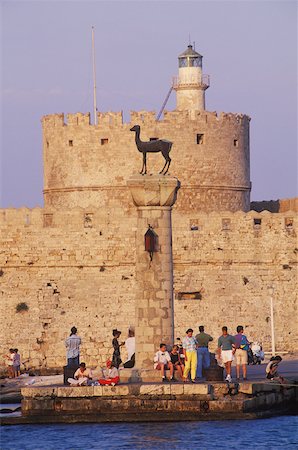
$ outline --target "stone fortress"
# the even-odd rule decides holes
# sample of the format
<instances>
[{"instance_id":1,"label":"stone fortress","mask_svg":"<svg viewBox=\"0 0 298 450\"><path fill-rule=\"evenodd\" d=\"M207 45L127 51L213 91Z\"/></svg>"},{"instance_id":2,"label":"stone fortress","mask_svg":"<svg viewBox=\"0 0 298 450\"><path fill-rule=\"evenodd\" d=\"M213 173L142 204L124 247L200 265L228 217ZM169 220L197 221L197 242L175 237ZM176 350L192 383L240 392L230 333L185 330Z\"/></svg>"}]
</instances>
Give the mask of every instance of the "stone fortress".
<instances>
[{"instance_id":1,"label":"stone fortress","mask_svg":"<svg viewBox=\"0 0 298 450\"><path fill-rule=\"evenodd\" d=\"M294 351L297 347L296 307L297 273L296 200L280 202L279 213L250 211L249 116L241 114L209 112L205 110L205 92L209 85L209 77L202 74L202 56L190 46L178 57L179 73L172 83L177 97L177 108L173 111L165 111L162 120L157 120L155 112L132 112L130 123L124 123L122 113L97 113L97 125L91 124L90 114L56 114L43 117L44 189L44 208L0 209L0 271L1 315L4 319L1 328L1 350L3 355L11 346L19 348L23 360L29 359L29 366L46 371L61 367L66 363L64 341L73 325L77 326L83 340L81 359L92 365L102 364L111 354L112 328L119 328L125 340L128 328L135 325L136 309L146 296L136 285L136 277L150 280L151 286L161 287L150 273L150 259L147 254L143 273L136 273L136 245L138 226L137 213L128 183L129 178L139 173L143 156L137 151L131 127L137 123L141 128L141 139L145 141L162 138L172 141L171 164L167 177L177 177L181 184L172 213L172 236L174 287L174 337L183 337L187 328L192 327L197 332L199 325L204 324L206 331L216 338L221 334L221 327L226 324L233 335L238 324L243 324L249 339L261 341L266 352L271 350L270 296L273 296L275 340L277 351ZM148 175L144 177L150 183L165 164L160 154L149 154L147 158ZM154 228L159 220L159 212L152 213L149 224L143 223L142 236L150 225ZM165 312L157 320L168 319ZM211 350L217 348L215 338Z\"/></svg>"}]
</instances>

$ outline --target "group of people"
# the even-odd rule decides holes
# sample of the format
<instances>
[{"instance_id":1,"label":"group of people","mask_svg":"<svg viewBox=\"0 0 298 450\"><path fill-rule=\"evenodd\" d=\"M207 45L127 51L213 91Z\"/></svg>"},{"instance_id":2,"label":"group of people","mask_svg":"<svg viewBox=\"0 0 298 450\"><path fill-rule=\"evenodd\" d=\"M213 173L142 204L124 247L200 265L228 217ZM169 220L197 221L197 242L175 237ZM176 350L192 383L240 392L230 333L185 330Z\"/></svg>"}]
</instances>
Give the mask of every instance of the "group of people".
<instances>
[{"instance_id":1,"label":"group of people","mask_svg":"<svg viewBox=\"0 0 298 450\"><path fill-rule=\"evenodd\" d=\"M102 369L102 377L95 381L94 382L93 377L92 370L87 368L84 362L80 363L79 368L75 371L74 376L67 379L68 383L72 386L97 385L110 385L114 386L119 383L120 379L118 369L112 365L112 361L108 360L106 364L106 369Z\"/></svg>"},{"instance_id":2,"label":"group of people","mask_svg":"<svg viewBox=\"0 0 298 450\"><path fill-rule=\"evenodd\" d=\"M176 343L169 352L165 343L161 344L153 359L154 369L161 370L162 382L173 382L178 381L175 376L176 374L185 382L189 380L194 383L203 378L203 369L209 369L210 363L209 342L213 341L213 337L206 333L202 324L197 335L193 337L194 329L188 328L182 341L178 338ZM236 377L239 382L241 369L244 382L247 378L248 351L250 343L245 335L243 326L237 325L237 335L230 335L226 326L222 327L222 334L218 339L216 358L218 364L226 369L226 382L232 382L231 371L232 361L236 359ZM127 339L120 342L121 331L114 329L112 333L112 356L106 361L106 368L102 370L102 377L98 379L98 384L109 384L114 385L119 382L119 368L121 364L123 368L132 368L135 364L135 337L133 329L129 329ZM70 335L65 341L67 352L67 366L76 369L73 377L67 380L72 385L87 385L92 383L93 377L91 369L86 368L86 364L80 361L80 348L82 341L78 335L76 327L72 327ZM17 348L10 348L8 354L3 356L7 361L9 379L20 376L20 369L21 359ZM266 367L266 377L270 380L285 381L278 373L278 365L283 359L279 356L273 356ZM122 365L121 348L125 344L127 351L127 360ZM169 379L165 376L168 369Z\"/></svg>"},{"instance_id":3,"label":"group of people","mask_svg":"<svg viewBox=\"0 0 298 450\"><path fill-rule=\"evenodd\" d=\"M71 368L77 368L73 377L69 377L67 380L71 386L79 386L95 384L104 385L115 385L120 382L119 371L119 367L122 363L121 354L121 347L125 345L127 352L127 359L122 368L132 368L135 364L135 337L133 329L129 329L127 338L125 341L119 342L121 331L114 329L112 332L113 337L112 342L112 347L113 351L112 358L107 360L106 364L106 368L102 369L102 376L94 382L91 369L86 368L86 364L79 361L80 357L80 346L82 342L81 338L77 334L77 328L72 326L70 336L65 340L65 344L67 351L67 366Z\"/></svg>"},{"instance_id":4,"label":"group of people","mask_svg":"<svg viewBox=\"0 0 298 450\"><path fill-rule=\"evenodd\" d=\"M214 339L209 334L205 333L203 324L199 328L199 333L193 337L193 329L189 328L186 333L181 345L174 345L169 353L167 350L167 345L163 343L160 344L160 349L156 353L154 357L154 369L161 370L162 382L176 381L175 370L184 382L188 381L189 373L191 382L195 383L199 379L203 378L203 369L208 369L210 366L210 355L208 345ZM240 381L240 371L241 367L244 382L247 378L247 374L248 352L250 343L245 335L243 326L239 325L235 336L230 335L226 326L222 327L222 334L218 339L218 343L216 355L218 365L225 367L226 373L226 382L232 382L231 371L232 360L236 359L236 371L237 381ZM166 378L165 371L169 369L170 379Z\"/></svg>"},{"instance_id":5,"label":"group of people","mask_svg":"<svg viewBox=\"0 0 298 450\"><path fill-rule=\"evenodd\" d=\"M208 346L213 339L209 334L205 333L203 325L199 326L199 332L194 338L193 333L193 329L189 328L186 332L186 335L182 341L178 338L176 343L172 348L170 352L167 351L167 346L164 342L160 344L160 348L156 353L154 357L154 369L161 370L162 380L164 382L172 381L174 382L178 380L174 377L176 372L183 381L188 381L189 371L191 375L191 381L194 382L198 379L202 378L203 374L203 368L207 369L210 365L210 356ZM166 378L165 371L169 369L170 379Z\"/></svg>"},{"instance_id":6,"label":"group of people","mask_svg":"<svg viewBox=\"0 0 298 450\"><path fill-rule=\"evenodd\" d=\"M13 378L18 377L20 376L20 372L21 358L17 348L10 348L8 354L3 356L7 361L8 370L8 374L9 378Z\"/></svg>"}]
</instances>

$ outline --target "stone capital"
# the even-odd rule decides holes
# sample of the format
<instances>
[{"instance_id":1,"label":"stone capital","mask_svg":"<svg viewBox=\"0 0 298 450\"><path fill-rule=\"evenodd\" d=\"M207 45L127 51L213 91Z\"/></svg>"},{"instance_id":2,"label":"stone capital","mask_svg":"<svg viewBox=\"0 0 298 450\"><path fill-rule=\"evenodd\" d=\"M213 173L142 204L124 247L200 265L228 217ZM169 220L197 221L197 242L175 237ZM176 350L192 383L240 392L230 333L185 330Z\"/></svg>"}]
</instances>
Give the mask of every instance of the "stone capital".
<instances>
[{"instance_id":1,"label":"stone capital","mask_svg":"<svg viewBox=\"0 0 298 450\"><path fill-rule=\"evenodd\" d=\"M180 187L180 183L178 179L174 177L161 175L132 175L127 182L127 186L129 187L133 200L134 204L139 207L158 206L173 206L177 197L177 192Z\"/></svg>"}]
</instances>

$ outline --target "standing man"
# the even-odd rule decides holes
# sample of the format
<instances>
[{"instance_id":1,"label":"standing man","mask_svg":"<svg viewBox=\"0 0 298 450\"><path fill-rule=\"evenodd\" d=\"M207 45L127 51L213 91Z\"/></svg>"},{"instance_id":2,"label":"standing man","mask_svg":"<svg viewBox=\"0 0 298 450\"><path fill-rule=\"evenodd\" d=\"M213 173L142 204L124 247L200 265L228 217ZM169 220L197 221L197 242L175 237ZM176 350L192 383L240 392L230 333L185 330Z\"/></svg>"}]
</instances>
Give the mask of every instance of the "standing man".
<instances>
[{"instance_id":1,"label":"standing man","mask_svg":"<svg viewBox=\"0 0 298 450\"><path fill-rule=\"evenodd\" d=\"M80 346L82 342L80 337L77 334L77 329L74 325L71 329L71 333L69 337L65 340L65 344L67 351L67 361L68 359L67 366L70 367L78 367L79 365Z\"/></svg>"},{"instance_id":2,"label":"standing man","mask_svg":"<svg viewBox=\"0 0 298 450\"><path fill-rule=\"evenodd\" d=\"M238 325L237 328L237 333L235 336L235 345L236 349L235 353L236 363L236 373L238 383L240 380L240 365L242 365L243 379L244 381L247 380L247 370L248 356L249 344L250 344L247 338L244 334L244 330L243 326Z\"/></svg>"},{"instance_id":3,"label":"standing man","mask_svg":"<svg viewBox=\"0 0 298 450\"><path fill-rule=\"evenodd\" d=\"M197 363L197 370L196 374L197 378L202 378L202 368L206 369L210 367L210 356L208 346L209 342L213 341L213 337L212 337L208 334L204 332L204 326L200 325L202 326L199 326L199 334L196 335L195 338L198 344L197 355L198 362Z\"/></svg>"},{"instance_id":4,"label":"standing man","mask_svg":"<svg viewBox=\"0 0 298 450\"><path fill-rule=\"evenodd\" d=\"M226 326L222 327L222 334L219 338L218 341L218 355L221 359L225 366L226 372L226 381L230 382L232 381L231 374L231 368L233 357L234 350L235 346L235 338L232 336L228 334L228 330Z\"/></svg>"},{"instance_id":5,"label":"standing man","mask_svg":"<svg viewBox=\"0 0 298 450\"><path fill-rule=\"evenodd\" d=\"M182 342L183 348L183 353L185 357L185 367L183 375L183 381L186 382L188 378L189 371L191 371L191 382L195 383L196 372L197 368L197 342L193 335L193 329L189 328L186 332L186 337L184 337Z\"/></svg>"}]
</instances>

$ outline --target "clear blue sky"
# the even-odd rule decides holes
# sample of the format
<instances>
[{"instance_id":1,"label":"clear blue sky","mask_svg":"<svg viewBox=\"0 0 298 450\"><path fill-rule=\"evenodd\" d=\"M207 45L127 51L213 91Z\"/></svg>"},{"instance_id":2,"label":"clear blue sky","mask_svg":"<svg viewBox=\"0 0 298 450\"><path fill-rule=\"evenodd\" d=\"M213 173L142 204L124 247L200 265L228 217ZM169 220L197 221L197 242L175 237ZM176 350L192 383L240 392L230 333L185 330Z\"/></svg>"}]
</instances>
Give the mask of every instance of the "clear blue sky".
<instances>
[{"instance_id":1,"label":"clear blue sky","mask_svg":"<svg viewBox=\"0 0 298 450\"><path fill-rule=\"evenodd\" d=\"M130 110L159 110L169 88L172 77L177 74L177 56L187 48L189 36L196 42L196 50L203 55L204 72L211 75L211 86L206 93L206 109L212 111L239 112L251 115L251 162L252 200L287 198L297 196L297 1L291 1L136 1L5 1L1 0L1 100L0 207L14 207L43 205L42 193L43 181L41 128L40 119L44 114L92 111L91 26L95 26L98 98L98 110L103 111L123 111L127 120ZM175 109L175 97L173 93L166 109Z\"/></svg>"}]
</instances>

